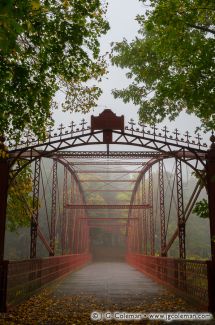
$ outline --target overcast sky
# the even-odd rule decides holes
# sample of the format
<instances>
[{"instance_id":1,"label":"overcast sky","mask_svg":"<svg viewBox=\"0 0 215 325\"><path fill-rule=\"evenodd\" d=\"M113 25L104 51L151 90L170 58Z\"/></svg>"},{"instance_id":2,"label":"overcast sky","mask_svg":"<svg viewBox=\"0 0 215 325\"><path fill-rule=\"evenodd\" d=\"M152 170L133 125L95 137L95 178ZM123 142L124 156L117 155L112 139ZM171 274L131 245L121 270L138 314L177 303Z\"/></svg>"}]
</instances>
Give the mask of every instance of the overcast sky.
<instances>
[{"instance_id":1,"label":"overcast sky","mask_svg":"<svg viewBox=\"0 0 215 325\"><path fill-rule=\"evenodd\" d=\"M136 15L143 13L145 9L143 4L137 0L109 0L107 16L111 28L105 36L101 38L101 52L102 54L110 51L110 43L120 41L124 38L130 41L137 35L138 25L135 19ZM88 120L91 115L97 115L106 108L110 108L119 115L125 114L125 120L128 121L131 117L138 121L138 108L131 103L125 104L119 99L114 99L111 93L112 88L122 88L129 84L125 76L125 71L119 68L110 66L108 76L104 77L102 82L100 85L103 91L103 93L98 102L98 107L85 116ZM162 123L162 125L167 124L171 129L178 128L183 132L187 130L194 132L195 128L199 125L197 118L184 114L182 114L175 122L171 122L171 126L167 120ZM74 114L55 112L54 117L58 125L62 122L66 125L72 120L78 122L82 118L81 114ZM58 98L59 104L61 100L61 97L59 94Z\"/></svg>"}]
</instances>

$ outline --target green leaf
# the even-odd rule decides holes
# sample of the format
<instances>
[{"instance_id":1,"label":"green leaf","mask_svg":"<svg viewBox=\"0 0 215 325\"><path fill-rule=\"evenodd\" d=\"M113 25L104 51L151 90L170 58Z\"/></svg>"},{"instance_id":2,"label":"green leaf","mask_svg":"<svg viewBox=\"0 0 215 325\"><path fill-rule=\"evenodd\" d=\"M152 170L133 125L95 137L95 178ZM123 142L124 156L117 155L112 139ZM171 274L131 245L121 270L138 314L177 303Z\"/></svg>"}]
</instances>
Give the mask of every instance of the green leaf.
<instances>
[{"instance_id":1,"label":"green leaf","mask_svg":"<svg viewBox=\"0 0 215 325\"><path fill-rule=\"evenodd\" d=\"M106 33L109 27L105 17L105 10L99 1L75 0L61 1L55 0L49 1L29 0L17 2L11 0L1 2L0 9L1 24L0 33L0 73L1 77L0 90L1 97L0 110L0 133L11 139L18 139L28 129L41 138L47 125L51 124L53 109L56 105L55 98L57 91L66 91L65 101L63 105L64 109L72 111L81 111L86 112L95 106L101 91L98 87L87 87L87 81L96 80L106 73L106 64L104 58L99 58L99 39L102 34Z\"/></svg>"},{"instance_id":2,"label":"green leaf","mask_svg":"<svg viewBox=\"0 0 215 325\"><path fill-rule=\"evenodd\" d=\"M207 218L209 218L209 212L208 203L206 199L202 199L201 201L197 202L193 210L193 214L194 212L198 217L206 219Z\"/></svg>"},{"instance_id":3,"label":"green leaf","mask_svg":"<svg viewBox=\"0 0 215 325\"><path fill-rule=\"evenodd\" d=\"M199 118L205 130L215 129L215 76L215 62L214 58L215 46L215 42L214 38L215 32L215 16L214 3L211 1L185 0L161 0L155 1L151 0L148 4L150 9L144 14L136 17L140 27L138 36L131 42L123 41L115 44L113 48L112 63L115 65L127 70L127 77L132 79L129 86L124 89L114 89L113 93L116 98L121 98L125 103L132 102L139 107L139 111L140 119L146 123L152 124L163 120L167 117L171 120L176 118L181 111L185 111L189 114L194 114ZM147 2L142 0L143 3Z\"/></svg>"}]
</instances>

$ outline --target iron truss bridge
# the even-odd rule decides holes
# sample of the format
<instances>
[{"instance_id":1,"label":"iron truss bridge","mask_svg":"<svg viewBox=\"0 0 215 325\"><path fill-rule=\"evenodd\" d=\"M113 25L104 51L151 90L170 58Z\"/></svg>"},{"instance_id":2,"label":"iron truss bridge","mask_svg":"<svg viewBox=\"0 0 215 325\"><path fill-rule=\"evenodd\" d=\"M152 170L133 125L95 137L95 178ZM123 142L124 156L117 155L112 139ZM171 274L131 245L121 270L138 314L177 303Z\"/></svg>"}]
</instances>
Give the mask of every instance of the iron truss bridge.
<instances>
[{"instance_id":1,"label":"iron truss bridge","mask_svg":"<svg viewBox=\"0 0 215 325\"><path fill-rule=\"evenodd\" d=\"M127 262L168 286L215 312L215 283L214 279L215 269L215 189L214 183L215 171L215 136L211 135L209 148L200 134L192 136L189 132L181 133L176 129L172 132L166 127L159 129L155 126L148 126L142 123L136 124L131 120L125 125L123 116L117 116L110 110L105 110L98 116L92 116L90 126L84 119L77 125L73 122L66 128L61 124L56 131L51 126L40 140L27 131L19 142L1 138L0 145L5 154L0 160L0 287L1 294L0 303L0 311L5 311L8 304L17 300L17 288L27 296L42 286L89 262L91 258L91 246L95 229L115 235L125 242ZM25 206L31 217L29 259L22 262L4 260L4 245L8 187L13 186L19 188L18 177L28 165L33 170L32 189L32 207L28 207L28 201ZM211 259L207 261L190 261L187 257L186 225L203 188L208 197L211 246ZM195 176L195 184L185 198L184 179L187 167ZM38 255L38 240L41 241L49 256L45 259ZM175 242L178 249L178 256L174 258L167 257ZM169 160L173 166L171 175L166 169L165 164ZM175 220L169 227L172 216ZM18 191L23 202L22 192Z\"/></svg>"}]
</instances>

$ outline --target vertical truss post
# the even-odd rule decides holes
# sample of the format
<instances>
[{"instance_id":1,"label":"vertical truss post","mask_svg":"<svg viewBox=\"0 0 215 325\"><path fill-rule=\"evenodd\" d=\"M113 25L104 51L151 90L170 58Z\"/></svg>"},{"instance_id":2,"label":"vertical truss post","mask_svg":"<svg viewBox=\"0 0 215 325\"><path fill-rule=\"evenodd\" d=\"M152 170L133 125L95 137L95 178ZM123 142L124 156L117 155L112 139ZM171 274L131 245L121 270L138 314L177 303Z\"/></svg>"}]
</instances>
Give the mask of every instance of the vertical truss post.
<instances>
[{"instance_id":1,"label":"vertical truss post","mask_svg":"<svg viewBox=\"0 0 215 325\"><path fill-rule=\"evenodd\" d=\"M68 212L66 212L65 228L65 234L64 232L65 240L64 254L67 254L68 248L68 227L69 223Z\"/></svg>"},{"instance_id":2,"label":"vertical truss post","mask_svg":"<svg viewBox=\"0 0 215 325\"><path fill-rule=\"evenodd\" d=\"M127 232L126 243L127 253L130 253L130 221L128 221L127 228Z\"/></svg>"},{"instance_id":3,"label":"vertical truss post","mask_svg":"<svg viewBox=\"0 0 215 325\"><path fill-rule=\"evenodd\" d=\"M76 227L75 245L75 250L77 255L79 252L80 236L80 225L79 214L80 210L77 209ZM79 202L80 197L79 196L79 192L77 187L77 183L76 186L76 196L77 204L79 204L80 200Z\"/></svg>"},{"instance_id":4,"label":"vertical truss post","mask_svg":"<svg viewBox=\"0 0 215 325\"><path fill-rule=\"evenodd\" d=\"M84 228L83 235L83 239L84 237L83 242L83 253L86 252L86 243L87 229L86 222L84 222L84 226L83 230Z\"/></svg>"},{"instance_id":5,"label":"vertical truss post","mask_svg":"<svg viewBox=\"0 0 215 325\"><path fill-rule=\"evenodd\" d=\"M150 168L149 171L149 193L148 191L149 199L149 203L150 207L149 212L149 216L150 234L150 250L152 257L155 253L155 241L154 224L153 207L153 183L152 172L152 168Z\"/></svg>"},{"instance_id":6,"label":"vertical truss post","mask_svg":"<svg viewBox=\"0 0 215 325\"><path fill-rule=\"evenodd\" d=\"M78 217L77 230L77 248L76 250L78 255L80 253L81 239L81 223Z\"/></svg>"},{"instance_id":7,"label":"vertical truss post","mask_svg":"<svg viewBox=\"0 0 215 325\"><path fill-rule=\"evenodd\" d=\"M72 242L72 249L73 253L77 253L77 238L78 214L78 209L74 209L73 218L73 222ZM77 189L77 185L74 179L73 182L73 201L75 205L76 201L78 204Z\"/></svg>"},{"instance_id":8,"label":"vertical truss post","mask_svg":"<svg viewBox=\"0 0 215 325\"><path fill-rule=\"evenodd\" d=\"M76 211L76 224L75 239L75 252L77 255L78 251L78 247L79 235L79 214L80 210L78 208ZM78 192L77 183L75 183L76 187L75 198L78 205L79 203L79 199Z\"/></svg>"},{"instance_id":9,"label":"vertical truss post","mask_svg":"<svg viewBox=\"0 0 215 325\"><path fill-rule=\"evenodd\" d=\"M146 211L147 210L143 209L143 214L142 218L143 222L143 251L144 255L147 255L147 216ZM143 176L142 181L142 199L144 205L146 202L146 191L145 176Z\"/></svg>"},{"instance_id":10,"label":"vertical truss post","mask_svg":"<svg viewBox=\"0 0 215 325\"><path fill-rule=\"evenodd\" d=\"M89 252L90 250L90 243L89 232L89 228L87 223L86 225L86 252Z\"/></svg>"},{"instance_id":11,"label":"vertical truss post","mask_svg":"<svg viewBox=\"0 0 215 325\"><path fill-rule=\"evenodd\" d=\"M73 209L75 210L71 211L72 214L70 215L69 222L70 226L69 227L69 234L70 242L69 240L70 253L74 253L75 251L74 246L75 240L76 222L76 212L77 210ZM75 204L76 196L75 186L75 182L74 177L71 177L71 200L73 204Z\"/></svg>"},{"instance_id":12,"label":"vertical truss post","mask_svg":"<svg viewBox=\"0 0 215 325\"><path fill-rule=\"evenodd\" d=\"M127 238L126 244L127 242L127 253L130 253L131 251L131 232L132 222L133 221L129 220L132 216L132 214L131 214L128 220L127 227L127 236L126 240Z\"/></svg>"},{"instance_id":13,"label":"vertical truss post","mask_svg":"<svg viewBox=\"0 0 215 325\"><path fill-rule=\"evenodd\" d=\"M9 166L7 158L0 157L0 312L6 312L7 306L7 282L8 266L8 262L4 260L4 249L5 233L6 221L7 199L8 192L9 172ZM6 157L7 151L4 144L4 138L0 136L0 148L3 154L4 152Z\"/></svg>"},{"instance_id":14,"label":"vertical truss post","mask_svg":"<svg viewBox=\"0 0 215 325\"><path fill-rule=\"evenodd\" d=\"M87 250L85 249L86 247L86 224L85 220L82 224L82 253L83 253Z\"/></svg>"},{"instance_id":15,"label":"vertical truss post","mask_svg":"<svg viewBox=\"0 0 215 325\"><path fill-rule=\"evenodd\" d=\"M209 261L208 266L208 289L209 307L209 311L213 313L215 312L215 281L214 277L215 271L215 137L213 133L210 139L212 143L210 148L207 153L206 158L206 175L207 187L208 197L209 217L210 225L211 247L211 255L212 261Z\"/></svg>"},{"instance_id":16,"label":"vertical truss post","mask_svg":"<svg viewBox=\"0 0 215 325\"><path fill-rule=\"evenodd\" d=\"M132 229L133 225L132 227L132 221L130 221L129 224L129 239L128 244L129 248L129 252L132 252L132 239L133 241L132 236Z\"/></svg>"},{"instance_id":17,"label":"vertical truss post","mask_svg":"<svg viewBox=\"0 0 215 325\"><path fill-rule=\"evenodd\" d=\"M78 253L81 253L82 237L82 223L80 219L80 216L84 215L83 214L83 210L81 209L79 210L78 223L79 228L78 233ZM80 193L78 190L79 196L79 200L80 204L83 204L83 202L82 202Z\"/></svg>"},{"instance_id":18,"label":"vertical truss post","mask_svg":"<svg viewBox=\"0 0 215 325\"><path fill-rule=\"evenodd\" d=\"M141 228L141 248L140 246L141 253L145 254L144 242L145 238L144 240L145 235L144 233L144 229L145 225L144 227L145 219L144 221L145 217L144 219L145 213L145 209L143 209L140 214L140 218L141 222L140 226ZM141 182L140 200L140 204L144 204L143 201L144 203L143 194L143 178Z\"/></svg>"},{"instance_id":19,"label":"vertical truss post","mask_svg":"<svg viewBox=\"0 0 215 325\"><path fill-rule=\"evenodd\" d=\"M82 223L80 218L83 214L83 209L80 209L79 212L78 218L79 222L79 226L78 239L78 252L81 253L82 237ZM78 190L79 200L80 204L83 204L81 194L79 190L79 187Z\"/></svg>"},{"instance_id":20,"label":"vertical truss post","mask_svg":"<svg viewBox=\"0 0 215 325\"><path fill-rule=\"evenodd\" d=\"M141 253L142 241L142 227L141 227L142 225L141 210L138 209L137 212L138 217L138 221L136 226L138 227L138 252ZM140 186L137 193L138 195L138 200L137 204L141 204L141 191Z\"/></svg>"},{"instance_id":21,"label":"vertical truss post","mask_svg":"<svg viewBox=\"0 0 215 325\"><path fill-rule=\"evenodd\" d=\"M81 251L83 254L84 250L84 246L85 234L85 220L83 224L83 222L81 222ZM81 217L85 215L85 212L83 208L83 211L81 215ZM84 204L83 200L82 203Z\"/></svg>"},{"instance_id":22,"label":"vertical truss post","mask_svg":"<svg viewBox=\"0 0 215 325\"><path fill-rule=\"evenodd\" d=\"M132 219L131 233L131 247L133 253L134 251L135 244L134 233L134 228L133 221ZM133 219L134 215L133 217L133 211L134 211L132 208L131 216Z\"/></svg>"},{"instance_id":23,"label":"vertical truss post","mask_svg":"<svg viewBox=\"0 0 215 325\"><path fill-rule=\"evenodd\" d=\"M85 221L84 226L84 241L83 252L86 252L87 250L87 225Z\"/></svg>"},{"instance_id":24,"label":"vertical truss post","mask_svg":"<svg viewBox=\"0 0 215 325\"><path fill-rule=\"evenodd\" d=\"M61 236L62 254L63 256L65 253L66 248L66 244L67 222L67 214L66 205L68 202L68 172L66 167L64 167L64 175L63 192L63 206L62 223Z\"/></svg>"},{"instance_id":25,"label":"vertical truss post","mask_svg":"<svg viewBox=\"0 0 215 325\"><path fill-rule=\"evenodd\" d=\"M161 245L160 250L161 256L165 257L167 256L165 252L166 248L166 236L165 229L166 231L165 218L165 214L164 195L164 182L163 169L164 165L163 160L160 160L159 163L159 181L160 205L160 227Z\"/></svg>"},{"instance_id":26,"label":"vertical truss post","mask_svg":"<svg viewBox=\"0 0 215 325\"><path fill-rule=\"evenodd\" d=\"M185 259L186 257L185 237L185 219L184 208L183 193L183 189L182 170L182 164L180 160L178 159L176 159L176 172L177 192L177 207L178 221L179 241L179 254L180 258Z\"/></svg>"},{"instance_id":27,"label":"vertical truss post","mask_svg":"<svg viewBox=\"0 0 215 325\"><path fill-rule=\"evenodd\" d=\"M4 257L4 250L5 232L6 220L7 200L8 189L9 175L9 167L7 159L1 158L0 156L0 261L3 261ZM4 143L4 139L2 136L0 139L0 148L3 152L5 149Z\"/></svg>"},{"instance_id":28,"label":"vertical truss post","mask_svg":"<svg viewBox=\"0 0 215 325\"><path fill-rule=\"evenodd\" d=\"M134 222L132 219L132 224L131 233L132 235L131 236L132 240L131 245L131 249L134 254L135 250L135 244L134 229Z\"/></svg>"},{"instance_id":29,"label":"vertical truss post","mask_svg":"<svg viewBox=\"0 0 215 325\"><path fill-rule=\"evenodd\" d=\"M131 249L133 253L135 250L135 243L134 228L134 221L132 220L131 235L131 241L132 239L131 245Z\"/></svg>"},{"instance_id":30,"label":"vertical truss post","mask_svg":"<svg viewBox=\"0 0 215 325\"><path fill-rule=\"evenodd\" d=\"M134 248L135 252L138 252L138 246L139 242L138 233L138 225L137 227L138 222L138 220L135 225L134 223L134 243L135 241ZM137 193L136 191L135 197L134 204L137 204ZM137 215L137 211L135 210L134 210L134 216L136 219Z\"/></svg>"},{"instance_id":31,"label":"vertical truss post","mask_svg":"<svg viewBox=\"0 0 215 325\"><path fill-rule=\"evenodd\" d=\"M86 252L88 253L90 250L90 233L88 223L87 225L87 231L86 246Z\"/></svg>"},{"instance_id":32,"label":"vertical truss post","mask_svg":"<svg viewBox=\"0 0 215 325\"><path fill-rule=\"evenodd\" d=\"M138 229L137 224L138 220L135 224L134 222L134 250L137 254L138 250ZM138 211L134 210L134 216L136 219L137 215L137 212ZM137 194L136 192L135 202L133 203L138 204L136 203L137 201Z\"/></svg>"},{"instance_id":33,"label":"vertical truss post","mask_svg":"<svg viewBox=\"0 0 215 325\"><path fill-rule=\"evenodd\" d=\"M50 252L50 256L53 256L55 253L55 244L56 220L56 205L57 187L57 160L53 160L53 169L52 188L52 197L51 216L51 226L50 243L50 247L51 247L53 251L52 255Z\"/></svg>"},{"instance_id":34,"label":"vertical truss post","mask_svg":"<svg viewBox=\"0 0 215 325\"><path fill-rule=\"evenodd\" d=\"M83 211L81 210L77 210L77 221L76 234L77 232L76 241L76 253L79 254L80 252L81 235L81 230L80 213ZM76 195L78 204L81 204L79 188L77 187L77 183L76 186Z\"/></svg>"},{"instance_id":35,"label":"vertical truss post","mask_svg":"<svg viewBox=\"0 0 215 325\"><path fill-rule=\"evenodd\" d=\"M87 223L86 225L86 242L85 251L87 254L90 250L89 243L89 229Z\"/></svg>"},{"instance_id":36,"label":"vertical truss post","mask_svg":"<svg viewBox=\"0 0 215 325\"><path fill-rule=\"evenodd\" d=\"M132 219L131 233L131 251L134 252L134 244L135 246L134 239L134 226L133 221Z\"/></svg>"},{"instance_id":37,"label":"vertical truss post","mask_svg":"<svg viewBox=\"0 0 215 325\"><path fill-rule=\"evenodd\" d=\"M135 237L136 241L135 250L138 254L139 240L139 234L138 223L138 219L136 219L135 228ZM135 204L137 204L138 200L138 192L136 192ZM137 218L138 218L138 211L135 210L134 213L134 217Z\"/></svg>"},{"instance_id":38,"label":"vertical truss post","mask_svg":"<svg viewBox=\"0 0 215 325\"><path fill-rule=\"evenodd\" d=\"M84 234L85 230L85 222L84 225L81 221L81 239L80 252L83 253L84 249L84 240L85 232Z\"/></svg>"},{"instance_id":39,"label":"vertical truss post","mask_svg":"<svg viewBox=\"0 0 215 325\"><path fill-rule=\"evenodd\" d=\"M39 208L39 196L40 184L41 164L41 160L40 158L35 160L34 180L33 181L33 210L31 222L31 234L30 253L30 258L36 258L37 242L37 230L38 226Z\"/></svg>"},{"instance_id":40,"label":"vertical truss post","mask_svg":"<svg viewBox=\"0 0 215 325\"><path fill-rule=\"evenodd\" d=\"M143 245L143 219L142 214L144 209L137 212L140 212L138 213L139 227L140 241L139 252L142 253ZM142 201L142 189L141 187L142 183L140 183L139 188L139 204L143 204Z\"/></svg>"},{"instance_id":41,"label":"vertical truss post","mask_svg":"<svg viewBox=\"0 0 215 325\"><path fill-rule=\"evenodd\" d=\"M83 224L82 222L82 234L83 238L82 245L82 253L86 252L86 244L87 228L87 221L85 220ZM86 218L87 217L85 213L86 212L85 209L83 214Z\"/></svg>"},{"instance_id":42,"label":"vertical truss post","mask_svg":"<svg viewBox=\"0 0 215 325\"><path fill-rule=\"evenodd\" d=\"M75 228L74 215L75 211L70 211L68 218L68 225L67 229L68 239L68 250L69 254L72 254L73 252L73 241Z\"/></svg>"}]
</instances>

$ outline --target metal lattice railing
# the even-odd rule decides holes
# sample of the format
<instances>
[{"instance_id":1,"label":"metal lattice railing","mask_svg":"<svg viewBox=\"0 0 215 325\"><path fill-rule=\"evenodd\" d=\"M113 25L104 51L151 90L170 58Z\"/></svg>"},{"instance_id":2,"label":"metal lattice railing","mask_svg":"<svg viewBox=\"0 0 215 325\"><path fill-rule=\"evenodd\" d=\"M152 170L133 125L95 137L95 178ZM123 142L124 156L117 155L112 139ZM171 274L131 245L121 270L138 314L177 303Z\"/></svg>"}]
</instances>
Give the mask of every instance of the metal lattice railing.
<instances>
[{"instance_id":1,"label":"metal lattice railing","mask_svg":"<svg viewBox=\"0 0 215 325\"><path fill-rule=\"evenodd\" d=\"M77 269L83 266L88 263L91 259L91 255L86 253L87 254L75 254L71 255L57 256L45 258L35 259L20 261L9 261L8 264L7 297L7 304L8 306L16 304L32 295L33 292L55 280L60 278L68 273Z\"/></svg>"},{"instance_id":2,"label":"metal lattice railing","mask_svg":"<svg viewBox=\"0 0 215 325\"><path fill-rule=\"evenodd\" d=\"M208 262L206 261L186 260L162 257L147 256L140 254L132 254L134 253L126 255L127 262L154 279L155 280L177 291L187 297L194 302L203 307L206 308L208 307L208 280L207 276L208 272Z\"/></svg>"}]
</instances>

